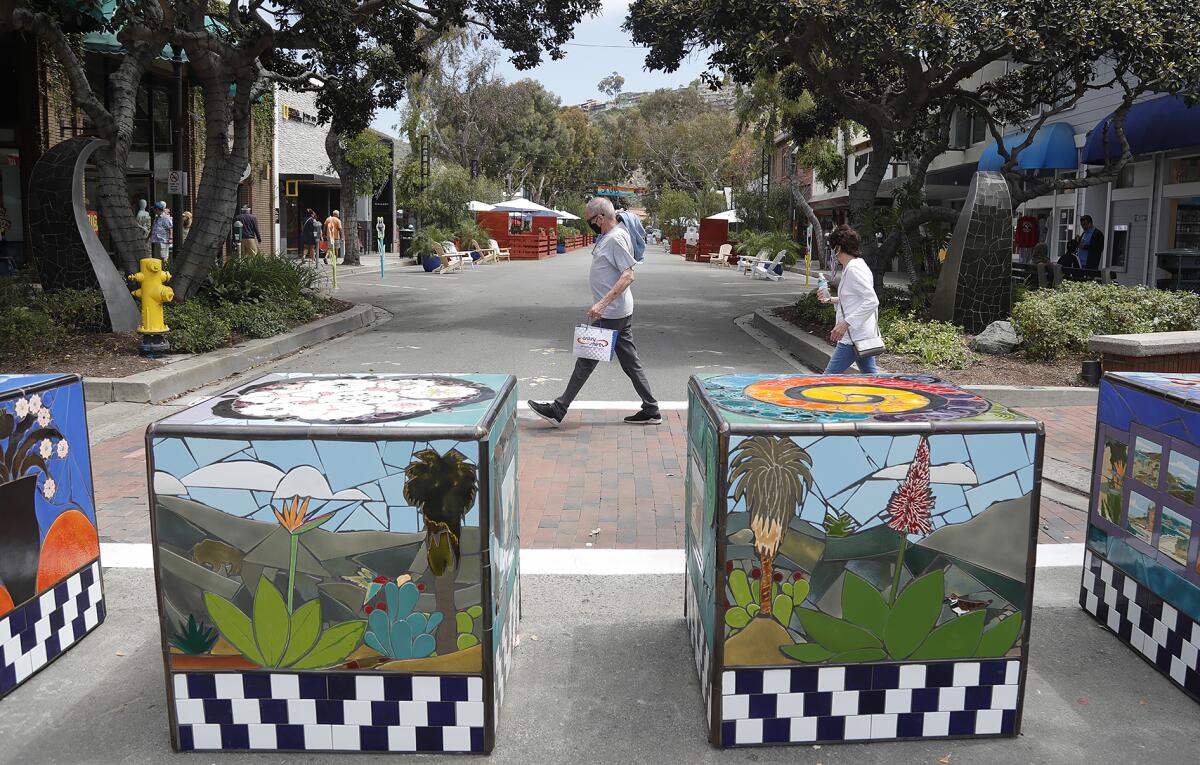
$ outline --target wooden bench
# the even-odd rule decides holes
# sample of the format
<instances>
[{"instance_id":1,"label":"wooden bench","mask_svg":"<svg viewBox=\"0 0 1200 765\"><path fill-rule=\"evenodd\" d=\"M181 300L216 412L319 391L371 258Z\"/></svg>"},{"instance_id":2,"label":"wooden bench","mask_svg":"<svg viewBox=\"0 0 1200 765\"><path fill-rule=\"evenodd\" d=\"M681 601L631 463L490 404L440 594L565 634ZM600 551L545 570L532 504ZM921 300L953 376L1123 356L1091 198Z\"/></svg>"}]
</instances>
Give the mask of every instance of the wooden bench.
<instances>
[{"instance_id":1,"label":"wooden bench","mask_svg":"<svg viewBox=\"0 0 1200 765\"><path fill-rule=\"evenodd\" d=\"M1093 336L1089 341L1089 348L1092 352L1101 354L1103 371L1188 372L1200 372L1200 331L1176 331L1166 332Z\"/></svg>"}]
</instances>

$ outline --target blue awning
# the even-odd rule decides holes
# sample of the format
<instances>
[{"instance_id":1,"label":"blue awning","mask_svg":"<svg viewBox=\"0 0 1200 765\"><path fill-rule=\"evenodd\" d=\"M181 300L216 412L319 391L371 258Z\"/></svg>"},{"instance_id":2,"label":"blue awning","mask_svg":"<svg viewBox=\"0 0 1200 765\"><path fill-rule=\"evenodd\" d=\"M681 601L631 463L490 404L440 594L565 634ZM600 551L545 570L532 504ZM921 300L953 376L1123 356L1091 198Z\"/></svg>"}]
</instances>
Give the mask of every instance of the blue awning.
<instances>
[{"instance_id":1,"label":"blue awning","mask_svg":"<svg viewBox=\"0 0 1200 765\"><path fill-rule=\"evenodd\" d=\"M1066 123L1059 122L1044 125L1038 130L1029 146L1023 149L1018 156L1017 170L1077 169L1078 163L1074 128ZM999 171L1005 163L1005 159L1001 155L996 143L992 142L981 155L978 166L979 171ZM1025 142L1029 132L1024 132L1003 137L1006 150L1011 150Z\"/></svg>"},{"instance_id":2,"label":"blue awning","mask_svg":"<svg viewBox=\"0 0 1200 765\"><path fill-rule=\"evenodd\" d=\"M1125 121L1125 134L1133 155L1142 155L1200 144L1200 104L1189 108L1182 98L1177 96L1166 96L1134 104L1127 113ZM1103 165L1120 158L1122 149L1110 114L1091 131L1083 151L1083 163L1091 165Z\"/></svg>"}]
</instances>

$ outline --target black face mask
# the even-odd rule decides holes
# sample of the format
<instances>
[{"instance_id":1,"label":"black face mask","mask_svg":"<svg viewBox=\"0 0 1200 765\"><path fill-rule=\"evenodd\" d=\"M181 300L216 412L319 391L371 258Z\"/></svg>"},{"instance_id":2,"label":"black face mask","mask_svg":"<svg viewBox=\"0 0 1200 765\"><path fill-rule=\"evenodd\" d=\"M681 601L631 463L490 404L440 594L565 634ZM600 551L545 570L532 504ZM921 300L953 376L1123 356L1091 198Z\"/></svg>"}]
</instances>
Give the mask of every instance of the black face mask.
<instances>
[{"instance_id":1,"label":"black face mask","mask_svg":"<svg viewBox=\"0 0 1200 765\"><path fill-rule=\"evenodd\" d=\"M601 228L596 224L589 221L588 224L589 228L597 235L601 234Z\"/></svg>"}]
</instances>

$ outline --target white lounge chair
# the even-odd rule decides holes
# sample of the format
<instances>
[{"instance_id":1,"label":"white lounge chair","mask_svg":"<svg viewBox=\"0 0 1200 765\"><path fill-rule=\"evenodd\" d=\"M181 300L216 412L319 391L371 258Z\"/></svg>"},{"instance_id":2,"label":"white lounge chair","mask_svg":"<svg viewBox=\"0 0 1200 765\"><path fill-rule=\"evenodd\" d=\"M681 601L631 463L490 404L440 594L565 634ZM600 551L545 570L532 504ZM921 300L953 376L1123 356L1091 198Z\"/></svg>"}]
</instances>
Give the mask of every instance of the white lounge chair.
<instances>
[{"instance_id":1,"label":"white lounge chair","mask_svg":"<svg viewBox=\"0 0 1200 765\"><path fill-rule=\"evenodd\" d=\"M501 248L496 239L489 239L489 247L491 251L495 252L497 260L510 260L510 253L508 248Z\"/></svg>"},{"instance_id":2,"label":"white lounge chair","mask_svg":"<svg viewBox=\"0 0 1200 765\"><path fill-rule=\"evenodd\" d=\"M447 255L452 258L457 257L462 265L469 265L474 267L475 262L470 253L458 250L454 242L450 241L443 241L442 245L445 250Z\"/></svg>"},{"instance_id":3,"label":"white lounge chair","mask_svg":"<svg viewBox=\"0 0 1200 765\"><path fill-rule=\"evenodd\" d=\"M732 252L732 245L727 243L720 246L718 252L710 256L709 265L719 267L730 267L729 258Z\"/></svg>"},{"instance_id":4,"label":"white lounge chair","mask_svg":"<svg viewBox=\"0 0 1200 765\"><path fill-rule=\"evenodd\" d=\"M763 249L759 251L756 256L741 256L738 261L737 266L740 273L744 275L748 275L757 263L768 260L770 256L768 250Z\"/></svg>"},{"instance_id":5,"label":"white lounge chair","mask_svg":"<svg viewBox=\"0 0 1200 765\"><path fill-rule=\"evenodd\" d=\"M783 259L786 254L786 250L780 250L772 260L760 260L753 265L752 274L753 278L761 278L773 281L778 281L782 279L782 275L775 273L775 268L780 265Z\"/></svg>"}]
</instances>

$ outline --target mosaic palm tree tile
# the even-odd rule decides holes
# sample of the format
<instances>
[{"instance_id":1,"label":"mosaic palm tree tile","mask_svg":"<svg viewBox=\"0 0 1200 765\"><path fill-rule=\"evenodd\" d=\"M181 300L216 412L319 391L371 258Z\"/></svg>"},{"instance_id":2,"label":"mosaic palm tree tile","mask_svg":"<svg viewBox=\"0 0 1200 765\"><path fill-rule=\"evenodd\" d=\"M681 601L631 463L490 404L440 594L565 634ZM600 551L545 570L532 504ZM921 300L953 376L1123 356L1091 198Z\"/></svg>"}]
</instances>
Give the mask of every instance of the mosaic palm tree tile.
<instances>
[{"instance_id":1,"label":"mosaic palm tree tile","mask_svg":"<svg viewBox=\"0 0 1200 765\"><path fill-rule=\"evenodd\" d=\"M772 743L1004 735L1019 733L1024 664L1027 657L1036 515L1043 438L1041 424L929 376L820 376L723 375L693 378L690 386L687 540L687 614L714 745L724 746ZM911 697L907 703L877 704L898 689ZM833 688L835 678L853 678L853 684ZM869 431L845 426L869 421Z\"/></svg>"},{"instance_id":2,"label":"mosaic palm tree tile","mask_svg":"<svg viewBox=\"0 0 1200 765\"><path fill-rule=\"evenodd\" d=\"M99 573L99 547L82 383L76 375L0 375L0 698L57 657L103 621L105 613Z\"/></svg>"},{"instance_id":3,"label":"mosaic palm tree tile","mask_svg":"<svg viewBox=\"0 0 1200 765\"><path fill-rule=\"evenodd\" d=\"M519 518L517 496L515 379L496 375L290 375L265 377L160 421L148 429L158 590L167 671L171 676L172 743L178 749L490 751L519 614Z\"/></svg>"},{"instance_id":4,"label":"mosaic palm tree tile","mask_svg":"<svg viewBox=\"0 0 1200 765\"><path fill-rule=\"evenodd\" d=\"M1080 595L1081 605L1177 684L1184 691L1200 702L1195 656L1200 640L1192 641L1190 625L1200 622L1200 477L1200 374L1110 372L1101 382L1097 412L1097 438L1087 542L1088 554ZM1167 654L1157 651L1159 641ZM1159 618L1165 611L1171 618Z\"/></svg>"}]
</instances>

